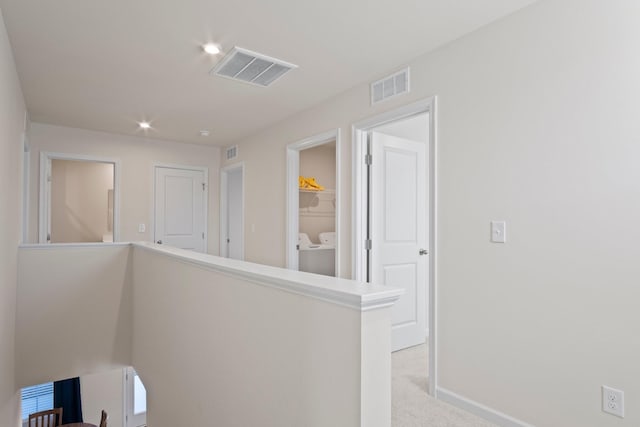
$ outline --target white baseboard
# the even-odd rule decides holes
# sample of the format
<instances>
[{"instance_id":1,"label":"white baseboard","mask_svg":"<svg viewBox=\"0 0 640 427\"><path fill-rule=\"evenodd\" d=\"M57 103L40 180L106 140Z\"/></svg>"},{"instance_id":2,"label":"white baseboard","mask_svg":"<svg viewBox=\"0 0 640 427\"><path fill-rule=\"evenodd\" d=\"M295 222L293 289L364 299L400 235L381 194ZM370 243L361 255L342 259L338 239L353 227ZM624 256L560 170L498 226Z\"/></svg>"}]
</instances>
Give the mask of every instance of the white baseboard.
<instances>
[{"instance_id":1,"label":"white baseboard","mask_svg":"<svg viewBox=\"0 0 640 427\"><path fill-rule=\"evenodd\" d=\"M493 409L443 388L437 386L436 393L436 397L442 400L483 418L489 421L504 427L534 427L533 425L529 424Z\"/></svg>"}]
</instances>

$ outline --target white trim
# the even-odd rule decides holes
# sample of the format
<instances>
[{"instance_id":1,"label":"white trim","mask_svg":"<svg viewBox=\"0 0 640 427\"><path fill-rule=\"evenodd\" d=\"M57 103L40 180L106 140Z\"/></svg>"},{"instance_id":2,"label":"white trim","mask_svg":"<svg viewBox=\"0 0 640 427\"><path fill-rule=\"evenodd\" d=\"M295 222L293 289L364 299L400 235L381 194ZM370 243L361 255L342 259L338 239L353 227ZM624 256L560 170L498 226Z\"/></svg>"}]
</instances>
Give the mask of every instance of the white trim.
<instances>
[{"instance_id":1,"label":"white trim","mask_svg":"<svg viewBox=\"0 0 640 427\"><path fill-rule=\"evenodd\" d=\"M89 242L87 243L60 243L42 244L38 243L20 244L18 247L22 249L75 249L80 248L84 249L99 248L104 248L105 246L120 247L128 246L132 243L128 242Z\"/></svg>"},{"instance_id":2,"label":"white trim","mask_svg":"<svg viewBox=\"0 0 640 427\"><path fill-rule=\"evenodd\" d=\"M228 217L227 207L228 201L227 187L228 181L228 173L236 169L240 169L242 177L242 198L241 203L242 207L241 224L241 259L244 260L245 256L244 244L245 238L245 166L244 162L239 162L224 167L220 169L220 233L219 252L221 257L228 257L227 235Z\"/></svg>"},{"instance_id":3,"label":"white trim","mask_svg":"<svg viewBox=\"0 0 640 427\"><path fill-rule=\"evenodd\" d=\"M429 355L429 394L435 397L437 385L437 318L436 314L437 306L437 227L437 134L436 130L437 122L437 98L433 96L428 98L415 102L357 122L352 125L353 156L352 163L353 206L352 225L352 271L354 280L364 281L366 277L366 267L364 246L366 233L365 225L366 205L366 170L364 166L364 156L366 152L366 135L368 131L376 127L421 113L429 112L429 265L429 319L428 323Z\"/></svg>"},{"instance_id":4,"label":"white trim","mask_svg":"<svg viewBox=\"0 0 640 427\"><path fill-rule=\"evenodd\" d=\"M303 150L320 146L335 141L336 149L336 179L335 198L336 202L335 221L336 240L335 251L335 276L340 278L342 272L340 259L341 249L341 199L341 133L340 128L312 136L291 144L287 145L286 206L286 269L298 270L298 255L297 246L299 227L299 188L298 184L299 168L299 153Z\"/></svg>"},{"instance_id":5,"label":"white trim","mask_svg":"<svg viewBox=\"0 0 640 427\"><path fill-rule=\"evenodd\" d=\"M533 427L533 425L520 420L498 411L446 389L438 387L437 390L437 397L442 400L462 409L479 416L491 422L504 427Z\"/></svg>"},{"instance_id":6,"label":"white trim","mask_svg":"<svg viewBox=\"0 0 640 427\"><path fill-rule=\"evenodd\" d=\"M47 243L47 233L49 228L50 214L50 192L47 188L47 180L48 164L52 159L61 160L69 160L84 161L102 163L109 163L114 165L114 200L113 223L113 241L118 242L120 235L120 189L121 161L116 158L112 158L88 155L84 155L69 153L52 152L40 151L40 158L39 194L38 239L39 243Z\"/></svg>"},{"instance_id":7,"label":"white trim","mask_svg":"<svg viewBox=\"0 0 640 427\"><path fill-rule=\"evenodd\" d=\"M288 270L266 265L257 264L190 251L172 247L143 242L132 243L133 247L152 252L203 268L247 280L253 283L320 300L343 306L363 312L392 306L403 293L404 289L357 283L351 280Z\"/></svg>"},{"instance_id":8,"label":"white trim","mask_svg":"<svg viewBox=\"0 0 640 427\"><path fill-rule=\"evenodd\" d=\"M152 164L152 189L153 195L151 199L152 206L151 209L151 216L150 225L152 228L152 242L156 241L155 213L156 199L156 168L165 168L185 170L198 171L203 172L206 185L206 191L204 191L205 200L203 201L204 211L204 252L208 253L208 207L210 186L208 172L208 167L202 166L183 165L170 163L161 163L157 162Z\"/></svg>"},{"instance_id":9,"label":"white trim","mask_svg":"<svg viewBox=\"0 0 640 427\"><path fill-rule=\"evenodd\" d=\"M29 236L29 218L30 204L29 200L30 190L31 152L28 140L28 135L26 129L23 138L22 167L22 175L21 179L22 191L22 242L24 243L28 242Z\"/></svg>"},{"instance_id":10,"label":"white trim","mask_svg":"<svg viewBox=\"0 0 640 427\"><path fill-rule=\"evenodd\" d=\"M128 389L127 391L128 383L128 378L127 378L129 367L124 367L126 368L122 368L122 420L122 426L128 427L127 409Z\"/></svg>"}]
</instances>

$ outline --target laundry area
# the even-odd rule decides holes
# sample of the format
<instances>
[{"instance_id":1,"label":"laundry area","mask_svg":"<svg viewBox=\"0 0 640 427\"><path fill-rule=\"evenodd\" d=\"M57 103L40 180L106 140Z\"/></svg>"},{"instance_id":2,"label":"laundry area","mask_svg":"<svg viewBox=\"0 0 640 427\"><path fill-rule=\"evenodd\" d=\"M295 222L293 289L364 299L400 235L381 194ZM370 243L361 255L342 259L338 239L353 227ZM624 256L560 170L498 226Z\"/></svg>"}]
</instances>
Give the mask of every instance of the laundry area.
<instances>
[{"instance_id":1,"label":"laundry area","mask_svg":"<svg viewBox=\"0 0 640 427\"><path fill-rule=\"evenodd\" d=\"M331 276L335 276L336 218L336 143L334 141L300 151L298 184L299 188L299 199L298 270Z\"/></svg>"}]
</instances>

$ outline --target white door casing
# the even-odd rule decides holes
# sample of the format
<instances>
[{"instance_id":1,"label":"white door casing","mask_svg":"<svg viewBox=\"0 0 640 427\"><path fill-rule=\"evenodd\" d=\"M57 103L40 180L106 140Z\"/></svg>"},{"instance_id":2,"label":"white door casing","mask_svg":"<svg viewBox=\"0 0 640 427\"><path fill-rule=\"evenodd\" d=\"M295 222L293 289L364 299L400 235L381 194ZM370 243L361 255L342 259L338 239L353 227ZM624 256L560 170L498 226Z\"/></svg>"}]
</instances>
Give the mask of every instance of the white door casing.
<instances>
[{"instance_id":1,"label":"white door casing","mask_svg":"<svg viewBox=\"0 0 640 427\"><path fill-rule=\"evenodd\" d=\"M155 166L154 242L199 252L206 252L206 223L207 185L206 170Z\"/></svg>"},{"instance_id":2,"label":"white door casing","mask_svg":"<svg viewBox=\"0 0 640 427\"><path fill-rule=\"evenodd\" d=\"M370 236L371 240L370 263L370 281L374 283L403 288L405 292L392 308L392 351L424 343L426 339L426 293L428 281L428 257L427 170L426 147L424 143L383 134L371 131L371 146L372 162L370 168L371 179L370 206Z\"/></svg>"},{"instance_id":3,"label":"white door casing","mask_svg":"<svg viewBox=\"0 0 640 427\"><path fill-rule=\"evenodd\" d=\"M342 153L340 128L316 135L288 145L287 150L286 198L287 202L286 209L286 269L298 270L299 255L298 251L299 221L299 186L298 182L300 158L300 151L336 141L336 156L335 221L336 243L334 252L335 266L335 277L342 277L341 262L341 211L341 159Z\"/></svg>"}]
</instances>

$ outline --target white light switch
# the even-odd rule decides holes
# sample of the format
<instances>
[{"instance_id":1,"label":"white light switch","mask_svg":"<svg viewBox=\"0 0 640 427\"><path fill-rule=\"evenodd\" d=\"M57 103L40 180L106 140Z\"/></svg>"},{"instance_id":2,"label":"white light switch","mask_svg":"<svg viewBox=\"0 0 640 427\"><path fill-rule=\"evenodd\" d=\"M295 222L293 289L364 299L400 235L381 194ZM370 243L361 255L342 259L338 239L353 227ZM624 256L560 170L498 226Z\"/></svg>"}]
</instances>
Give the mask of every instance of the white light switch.
<instances>
[{"instance_id":1,"label":"white light switch","mask_svg":"<svg viewBox=\"0 0 640 427\"><path fill-rule=\"evenodd\" d=\"M146 230L146 225L144 223L140 223L138 228L138 232L140 233L144 233Z\"/></svg>"},{"instance_id":2,"label":"white light switch","mask_svg":"<svg viewBox=\"0 0 640 427\"><path fill-rule=\"evenodd\" d=\"M491 221L491 241L497 243L506 243L506 222L502 221Z\"/></svg>"}]
</instances>

